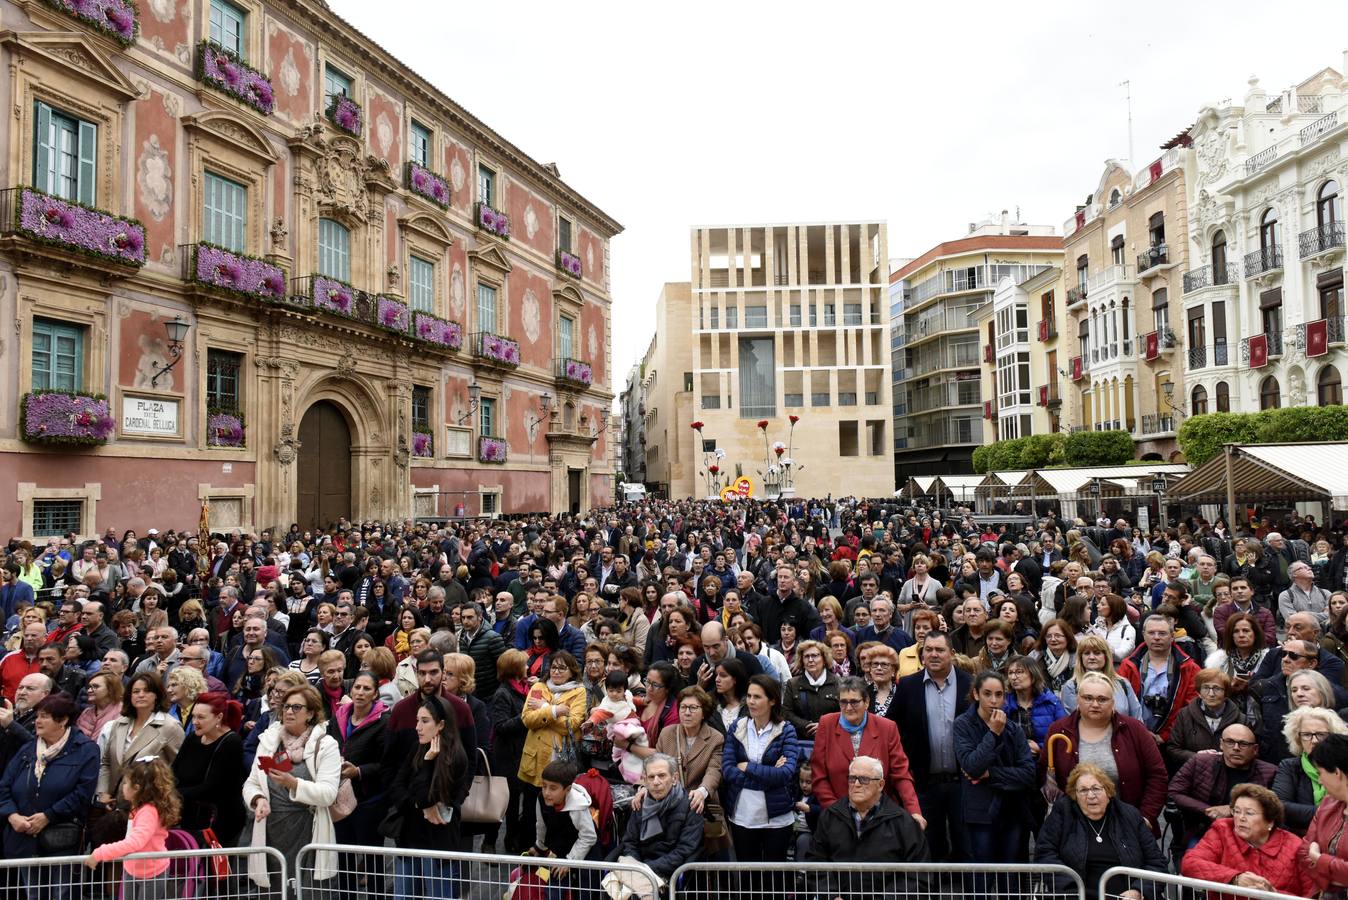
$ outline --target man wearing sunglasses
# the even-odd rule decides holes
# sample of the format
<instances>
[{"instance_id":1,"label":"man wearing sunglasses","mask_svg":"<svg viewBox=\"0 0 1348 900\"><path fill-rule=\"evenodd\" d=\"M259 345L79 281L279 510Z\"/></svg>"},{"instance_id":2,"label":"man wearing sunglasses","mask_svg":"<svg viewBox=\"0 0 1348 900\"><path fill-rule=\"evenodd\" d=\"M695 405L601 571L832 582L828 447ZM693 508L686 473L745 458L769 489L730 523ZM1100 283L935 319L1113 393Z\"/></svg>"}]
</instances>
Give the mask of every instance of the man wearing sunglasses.
<instances>
[{"instance_id":1,"label":"man wearing sunglasses","mask_svg":"<svg viewBox=\"0 0 1348 900\"><path fill-rule=\"evenodd\" d=\"M1255 733L1245 724L1233 723L1222 731L1219 741L1219 754L1199 753L1190 758L1171 779L1167 796L1182 812L1185 829L1185 849L1191 848L1203 835L1214 820L1231 816L1230 792L1237 784L1250 783L1271 788L1277 769L1275 765L1257 758L1259 746Z\"/></svg>"}]
</instances>

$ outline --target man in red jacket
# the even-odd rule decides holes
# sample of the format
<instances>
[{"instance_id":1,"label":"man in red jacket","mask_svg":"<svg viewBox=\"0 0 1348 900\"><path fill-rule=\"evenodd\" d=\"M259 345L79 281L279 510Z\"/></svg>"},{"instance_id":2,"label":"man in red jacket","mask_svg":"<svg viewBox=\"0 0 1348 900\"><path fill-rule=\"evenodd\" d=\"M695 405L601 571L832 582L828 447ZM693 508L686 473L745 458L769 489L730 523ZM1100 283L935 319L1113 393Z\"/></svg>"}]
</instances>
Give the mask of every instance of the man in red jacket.
<instances>
[{"instance_id":1,"label":"man in red jacket","mask_svg":"<svg viewBox=\"0 0 1348 900\"><path fill-rule=\"evenodd\" d=\"M926 827L897 726L890 719L868 713L868 692L861 678L851 677L842 680L839 690L840 713L825 714L820 720L811 757L812 791L822 808L826 809L839 799L848 797L848 775L850 762L857 756L867 756L880 760L885 768L885 793L901 805L922 827Z\"/></svg>"},{"instance_id":2,"label":"man in red jacket","mask_svg":"<svg viewBox=\"0 0 1348 900\"><path fill-rule=\"evenodd\" d=\"M5 700L14 701L19 684L25 676L39 671L38 654L45 642L46 630L40 622L31 622L24 627L21 646L0 659L0 692Z\"/></svg>"},{"instance_id":3,"label":"man in red jacket","mask_svg":"<svg viewBox=\"0 0 1348 900\"><path fill-rule=\"evenodd\" d=\"M1195 678L1201 667L1174 645L1174 626L1166 616L1154 613L1143 621L1143 644L1119 666L1118 674L1128 679L1143 704L1142 720L1160 745L1168 738L1178 713L1197 696Z\"/></svg>"}]
</instances>

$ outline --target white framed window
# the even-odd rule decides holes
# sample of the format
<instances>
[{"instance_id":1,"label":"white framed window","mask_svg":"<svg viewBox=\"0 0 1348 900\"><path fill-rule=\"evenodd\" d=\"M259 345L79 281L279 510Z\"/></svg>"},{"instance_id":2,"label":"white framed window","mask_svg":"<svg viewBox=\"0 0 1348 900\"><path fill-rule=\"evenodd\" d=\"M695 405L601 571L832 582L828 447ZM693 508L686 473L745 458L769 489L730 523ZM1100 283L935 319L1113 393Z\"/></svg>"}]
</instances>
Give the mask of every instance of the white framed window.
<instances>
[{"instance_id":1,"label":"white framed window","mask_svg":"<svg viewBox=\"0 0 1348 900\"><path fill-rule=\"evenodd\" d=\"M416 256L411 256L409 260L409 298L413 309L433 314L435 306L435 263Z\"/></svg>"},{"instance_id":2,"label":"white framed window","mask_svg":"<svg viewBox=\"0 0 1348 900\"><path fill-rule=\"evenodd\" d=\"M570 220L564 217L559 215L558 220L558 231L557 244L559 249L569 252L573 252L572 239L572 224Z\"/></svg>"},{"instance_id":3,"label":"white framed window","mask_svg":"<svg viewBox=\"0 0 1348 900\"><path fill-rule=\"evenodd\" d=\"M338 221L324 218L319 220L319 238L318 247L319 253L318 268L319 274L350 282L350 231Z\"/></svg>"},{"instance_id":4,"label":"white framed window","mask_svg":"<svg viewBox=\"0 0 1348 900\"><path fill-rule=\"evenodd\" d=\"M479 331L496 333L498 318L497 308L498 292L496 287L479 282L477 292L478 303L477 310L477 322Z\"/></svg>"},{"instance_id":5,"label":"white framed window","mask_svg":"<svg viewBox=\"0 0 1348 900\"><path fill-rule=\"evenodd\" d=\"M246 248L246 224L247 188L243 185L208 171L205 175L204 186L204 240L241 254Z\"/></svg>"},{"instance_id":6,"label":"white framed window","mask_svg":"<svg viewBox=\"0 0 1348 900\"><path fill-rule=\"evenodd\" d=\"M575 321L568 316L561 316L558 322L558 356L563 359L574 358L573 351Z\"/></svg>"},{"instance_id":7,"label":"white framed window","mask_svg":"<svg viewBox=\"0 0 1348 900\"><path fill-rule=\"evenodd\" d=\"M32 386L34 390L50 389L55 390L78 391L83 389L85 328L48 319L34 318L32 326L32 351L31 364Z\"/></svg>"},{"instance_id":8,"label":"white framed window","mask_svg":"<svg viewBox=\"0 0 1348 900\"><path fill-rule=\"evenodd\" d=\"M35 146L33 184L38 190L69 200L90 205L96 204L97 125L60 111L38 100L36 106L34 142Z\"/></svg>"},{"instance_id":9,"label":"white framed window","mask_svg":"<svg viewBox=\"0 0 1348 900\"><path fill-rule=\"evenodd\" d=\"M479 401L479 432L481 436L490 437L495 436L496 412L496 402L494 398L484 398Z\"/></svg>"},{"instance_id":10,"label":"white framed window","mask_svg":"<svg viewBox=\"0 0 1348 900\"><path fill-rule=\"evenodd\" d=\"M247 14L240 8L223 0L211 0L210 9L209 38L214 43L234 54L242 60L246 60L246 26Z\"/></svg>"},{"instance_id":11,"label":"white framed window","mask_svg":"<svg viewBox=\"0 0 1348 900\"><path fill-rule=\"evenodd\" d=\"M324 68L325 106L329 105L335 96L351 97L353 93L353 79L329 63Z\"/></svg>"},{"instance_id":12,"label":"white framed window","mask_svg":"<svg viewBox=\"0 0 1348 900\"><path fill-rule=\"evenodd\" d=\"M413 162L423 167L429 167L431 140L431 130L417 121L412 120L410 127L410 156Z\"/></svg>"},{"instance_id":13,"label":"white framed window","mask_svg":"<svg viewBox=\"0 0 1348 900\"><path fill-rule=\"evenodd\" d=\"M484 165L478 165L478 201L489 206L495 207L495 194L494 190L495 178L495 171Z\"/></svg>"}]
</instances>

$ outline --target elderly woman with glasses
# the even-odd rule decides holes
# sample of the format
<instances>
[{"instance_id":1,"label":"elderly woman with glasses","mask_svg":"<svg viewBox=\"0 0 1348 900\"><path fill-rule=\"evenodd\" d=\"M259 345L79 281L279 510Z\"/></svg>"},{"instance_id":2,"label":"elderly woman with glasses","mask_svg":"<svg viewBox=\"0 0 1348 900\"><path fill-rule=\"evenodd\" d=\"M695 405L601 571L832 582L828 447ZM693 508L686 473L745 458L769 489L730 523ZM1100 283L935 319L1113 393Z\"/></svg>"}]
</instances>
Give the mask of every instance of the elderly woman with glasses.
<instances>
[{"instance_id":1,"label":"elderly woman with glasses","mask_svg":"<svg viewBox=\"0 0 1348 900\"><path fill-rule=\"evenodd\" d=\"M1097 900L1101 878L1108 869L1120 866L1160 873L1168 872L1166 859L1138 809L1118 797L1115 781L1099 767L1090 763L1081 763L1074 768L1067 782L1066 794L1057 800L1038 833L1035 845L1035 862L1045 865L1064 866L1080 874L1088 900ZM1160 883L1117 876L1107 887L1107 896L1121 900L1154 900L1161 895ZM1075 893L1075 888L1070 878L1054 874L1050 883L1052 893Z\"/></svg>"},{"instance_id":2,"label":"elderly woman with glasses","mask_svg":"<svg viewBox=\"0 0 1348 900\"><path fill-rule=\"evenodd\" d=\"M1166 769L1156 739L1141 721L1116 711L1113 683L1102 672L1087 672L1080 678L1077 710L1050 726L1039 761L1041 781L1047 777L1047 765L1052 761L1059 788L1065 788L1072 771L1080 763L1091 763L1097 766L1117 784L1122 800L1139 810L1153 833L1157 833L1159 817L1165 805L1168 780ZM1056 735L1066 735L1067 741L1054 741Z\"/></svg>"},{"instance_id":3,"label":"elderly woman with glasses","mask_svg":"<svg viewBox=\"0 0 1348 900\"><path fill-rule=\"evenodd\" d=\"M1332 735L1348 735L1348 724L1333 710L1309 706L1295 709L1288 713L1283 722L1283 735L1291 751L1292 755L1278 763L1272 789L1283 804L1287 828L1297 834L1305 833L1326 795L1326 790L1320 779L1319 769L1312 763L1312 751Z\"/></svg>"},{"instance_id":4,"label":"elderly woman with glasses","mask_svg":"<svg viewBox=\"0 0 1348 900\"><path fill-rule=\"evenodd\" d=\"M838 694L839 679L828 668L829 652L822 642L810 639L800 644L799 653L802 669L801 673L791 678L786 685L783 701L783 711L786 718L793 726L802 742L812 742L822 716L839 711Z\"/></svg>"},{"instance_id":5,"label":"elderly woman with glasses","mask_svg":"<svg viewBox=\"0 0 1348 900\"><path fill-rule=\"evenodd\" d=\"M840 711L826 714L819 720L811 762L812 792L823 809L847 795L848 762L857 755L871 756L884 762L886 773L885 792L924 825L906 753L903 748L897 726L890 720L869 711L869 691L861 678L851 677L840 681L838 691Z\"/></svg>"},{"instance_id":6,"label":"elderly woman with glasses","mask_svg":"<svg viewBox=\"0 0 1348 900\"><path fill-rule=\"evenodd\" d=\"M1218 749L1219 737L1228 725L1247 721L1240 709L1229 697L1231 678L1220 669L1208 668L1200 671L1195 677L1197 696L1178 713L1169 737L1164 744L1163 753L1171 769L1176 771L1198 752Z\"/></svg>"},{"instance_id":7,"label":"elderly woman with glasses","mask_svg":"<svg viewBox=\"0 0 1348 900\"><path fill-rule=\"evenodd\" d=\"M1284 811L1281 803L1273 792L1256 784L1242 783L1231 790L1231 817L1216 819L1201 840L1184 855L1181 870L1183 876L1240 887L1305 897L1313 896L1316 889L1307 869L1296 857L1302 840L1282 826Z\"/></svg>"},{"instance_id":8,"label":"elderly woman with glasses","mask_svg":"<svg viewBox=\"0 0 1348 900\"><path fill-rule=\"evenodd\" d=\"M1256 729L1259 737L1261 759L1276 764L1292 755L1281 729L1283 718L1292 710L1304 707L1314 707L1333 710L1338 707L1334 688L1321 672L1299 666L1313 663L1311 654L1316 645L1308 641L1289 641L1285 644L1281 675L1259 681L1252 685L1251 690L1260 727ZM1299 646L1303 649L1290 649Z\"/></svg>"}]
</instances>

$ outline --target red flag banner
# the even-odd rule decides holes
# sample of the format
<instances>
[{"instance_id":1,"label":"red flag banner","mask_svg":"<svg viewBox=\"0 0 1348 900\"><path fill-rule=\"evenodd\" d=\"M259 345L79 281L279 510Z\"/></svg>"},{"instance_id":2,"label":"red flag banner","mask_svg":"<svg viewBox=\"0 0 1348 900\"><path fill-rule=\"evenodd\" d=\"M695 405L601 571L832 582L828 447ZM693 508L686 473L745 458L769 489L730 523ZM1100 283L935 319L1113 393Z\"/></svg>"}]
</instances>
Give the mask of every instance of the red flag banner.
<instances>
[{"instance_id":1,"label":"red flag banner","mask_svg":"<svg viewBox=\"0 0 1348 900\"><path fill-rule=\"evenodd\" d=\"M1308 357L1318 357L1328 353L1327 319L1319 319L1306 324L1306 352Z\"/></svg>"},{"instance_id":2,"label":"red flag banner","mask_svg":"<svg viewBox=\"0 0 1348 900\"><path fill-rule=\"evenodd\" d=\"M1263 334L1253 336L1249 340L1249 346L1250 366L1253 368L1261 368L1267 365L1268 361L1268 351L1267 336Z\"/></svg>"},{"instance_id":3,"label":"red flag banner","mask_svg":"<svg viewBox=\"0 0 1348 900\"><path fill-rule=\"evenodd\" d=\"M1146 359L1149 361L1156 359L1159 354L1159 333L1154 331L1149 333L1145 336L1145 349Z\"/></svg>"},{"instance_id":4,"label":"red flag banner","mask_svg":"<svg viewBox=\"0 0 1348 900\"><path fill-rule=\"evenodd\" d=\"M984 401L984 409L983 411L985 419L992 419L992 401Z\"/></svg>"},{"instance_id":5,"label":"red flag banner","mask_svg":"<svg viewBox=\"0 0 1348 900\"><path fill-rule=\"evenodd\" d=\"M1083 358L1079 356L1073 358L1071 364L1072 380L1080 380L1083 375Z\"/></svg>"},{"instance_id":6,"label":"red flag banner","mask_svg":"<svg viewBox=\"0 0 1348 900\"><path fill-rule=\"evenodd\" d=\"M1039 405L1043 406L1047 406L1048 400L1048 385L1039 386Z\"/></svg>"}]
</instances>

